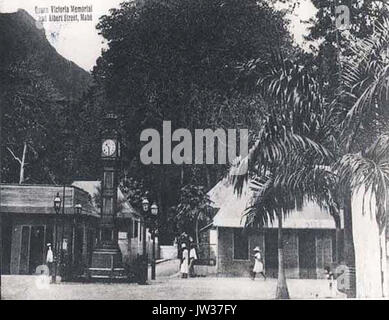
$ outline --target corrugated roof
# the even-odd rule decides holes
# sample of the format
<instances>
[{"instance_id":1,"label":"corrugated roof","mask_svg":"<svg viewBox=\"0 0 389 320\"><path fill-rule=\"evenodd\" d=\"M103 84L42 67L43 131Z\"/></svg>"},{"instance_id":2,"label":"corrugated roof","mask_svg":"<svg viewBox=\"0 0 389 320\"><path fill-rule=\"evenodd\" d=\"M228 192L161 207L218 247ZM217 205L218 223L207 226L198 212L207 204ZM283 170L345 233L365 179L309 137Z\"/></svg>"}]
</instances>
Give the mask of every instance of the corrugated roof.
<instances>
[{"instance_id":1,"label":"corrugated roof","mask_svg":"<svg viewBox=\"0 0 389 320\"><path fill-rule=\"evenodd\" d=\"M58 191L61 198L63 198L64 187L62 186L51 185L25 184L21 185L17 184L1 184L0 212L7 213L43 214L55 214L54 205L54 199ZM89 200L88 193L74 186L65 186L64 210L65 214L75 214L75 204L82 204L82 214L99 217L97 210Z\"/></svg>"},{"instance_id":2,"label":"corrugated roof","mask_svg":"<svg viewBox=\"0 0 389 320\"><path fill-rule=\"evenodd\" d=\"M244 227L246 220L244 214L245 210L250 206L253 199L254 194L249 185L250 184L246 184L242 191L242 195L238 196L234 191L234 187L227 179L223 179L212 189L208 193L213 206L220 209L219 210L213 220L213 225L220 227ZM335 224L334 220L328 212L312 201L306 201L300 210L293 210L283 221L283 228L300 229L335 229ZM273 224L267 225L268 228L277 228L277 221L274 221Z\"/></svg>"},{"instance_id":3,"label":"corrugated roof","mask_svg":"<svg viewBox=\"0 0 389 320\"><path fill-rule=\"evenodd\" d=\"M123 218L128 219L126 218L138 219L139 215L137 211L136 211L125 197L121 191L119 187L118 190L118 199L119 201L123 201L122 204L122 209L121 211L117 213L117 218ZM97 192L98 194L98 189L101 185L101 181L75 181L71 184L73 185L84 190L89 193L93 201L94 196ZM96 206L97 208L97 204L93 204Z\"/></svg>"}]
</instances>

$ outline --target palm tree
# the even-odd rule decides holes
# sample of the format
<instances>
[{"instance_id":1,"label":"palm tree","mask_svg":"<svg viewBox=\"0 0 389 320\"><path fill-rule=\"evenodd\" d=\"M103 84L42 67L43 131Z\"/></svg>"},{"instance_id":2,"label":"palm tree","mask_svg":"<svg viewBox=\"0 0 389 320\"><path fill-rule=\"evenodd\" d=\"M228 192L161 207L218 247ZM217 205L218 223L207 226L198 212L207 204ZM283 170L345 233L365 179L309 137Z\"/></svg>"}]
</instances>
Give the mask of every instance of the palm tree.
<instances>
[{"instance_id":1,"label":"palm tree","mask_svg":"<svg viewBox=\"0 0 389 320\"><path fill-rule=\"evenodd\" d=\"M263 226L269 221L278 220L278 260L279 264L276 298L283 299L289 298L285 274L283 256L282 221L286 215L307 197L313 198L318 201L328 204L335 213L336 209L334 198L330 187L333 174L326 168L333 158L332 154L329 150L333 149L336 141L332 135L331 122L333 116L329 107L320 94L320 89L316 81L310 76L308 70L288 60L283 59L281 55L276 55L272 65L267 66L267 70L263 68L264 64L260 60L256 61L262 67L258 82L262 90L262 95L269 103L267 113L262 122L262 128L256 137L255 142L249 152L248 156L240 161L238 165L248 165L249 171L248 175L232 176L237 192L241 193L244 185L248 180L252 181L251 186L255 193L253 204L247 210L246 214L248 218L246 224Z\"/></svg>"},{"instance_id":2,"label":"palm tree","mask_svg":"<svg viewBox=\"0 0 389 320\"><path fill-rule=\"evenodd\" d=\"M348 154L342 157L337 163L338 173L342 178L343 182L350 186L354 193L358 194L359 189L363 189L362 196L362 215L366 215L366 211L370 211L371 218L375 218L378 226L379 238L378 243L380 255L379 260L381 293L383 298L385 295L385 284L384 277L385 271L383 267L384 248L381 240L381 236L385 237L385 230L387 222L387 204L388 198L387 194L389 187L389 134L384 134L379 137L371 146L361 152L352 154ZM369 292L359 292L358 296L369 297ZM365 210L365 202L367 199L369 206L369 210ZM372 279L376 275L372 275L368 278ZM364 250L370 250L365 245ZM359 217L354 214L354 219ZM371 214L375 211L375 217ZM373 201L374 209L371 208ZM369 263L375 264L374 260ZM375 235L371 234L372 238Z\"/></svg>"},{"instance_id":3,"label":"palm tree","mask_svg":"<svg viewBox=\"0 0 389 320\"><path fill-rule=\"evenodd\" d=\"M375 197L375 215L380 235L384 233L387 217L386 205L387 197L386 193L389 186L388 155L387 145L389 113L387 106L389 102L389 21L385 19L381 22L376 23L375 32L368 38L358 41L350 42L351 46L352 58L344 62L344 69L342 73L343 87L339 100L343 107L343 130L342 134L344 147L347 152L339 161L336 167L343 183L350 186L355 195L363 186L363 203L367 200L371 204L371 199ZM380 241L381 275L384 274L382 267L382 249ZM382 295L384 295L384 280L381 276L381 283ZM368 292L358 292L359 296L368 296ZM362 206L362 216L365 211L364 204ZM353 214L354 219L359 219L358 215Z\"/></svg>"},{"instance_id":4,"label":"palm tree","mask_svg":"<svg viewBox=\"0 0 389 320\"><path fill-rule=\"evenodd\" d=\"M278 224L278 280L276 294L276 298L281 299L289 299L289 294L286 279L284 266L282 221L284 216L289 213L290 209L294 207L294 196L289 193L287 189L275 185L274 177L271 173L253 178L251 182L253 191L255 192L254 202L248 209L246 212L247 217L246 222L246 226L264 226L269 222L273 223L277 218Z\"/></svg>"},{"instance_id":5,"label":"palm tree","mask_svg":"<svg viewBox=\"0 0 389 320\"><path fill-rule=\"evenodd\" d=\"M340 220L339 212L340 208L339 199L337 195L338 190L337 186L338 178L328 166L301 166L302 162L296 159L294 162L290 159L285 161L286 166L280 165L261 175L253 173L250 178L250 187L254 193L253 202L246 210L246 226L255 227L263 227L277 220L278 226L278 280L276 294L276 299L288 299L289 295L286 280L284 267L283 248L283 228L282 223L284 218L294 209L300 209L305 200L309 200L314 201L328 210L335 220ZM337 229L341 227L337 224Z\"/></svg>"},{"instance_id":6,"label":"palm tree","mask_svg":"<svg viewBox=\"0 0 389 320\"><path fill-rule=\"evenodd\" d=\"M386 217L386 193L388 182L386 141L386 135L389 111L385 106L389 101L389 45L389 23L385 19L377 28L372 37L354 44L351 48L355 56L346 63L342 73L344 89L334 103L328 104L323 98L319 87L306 70L284 59L276 58L273 64L264 68L258 82L262 89L263 96L273 103L269 108L267 117L263 119L262 127L248 156L240 161L240 165L249 165L250 175L233 177L238 194L242 190L244 182L250 179L254 180L253 187L257 194L253 205L246 213L250 218L247 223L263 223L277 216L279 223L280 253L277 298L288 298L282 262L282 218L301 197L307 196L328 207L333 216L339 220L338 214L340 200L335 194L342 190L341 195L344 199L345 229L352 226L351 203L351 192L362 185L373 194L376 202L376 217L381 233L385 225ZM338 132L336 126L342 124L342 145L338 146L338 139L334 137ZM353 253L352 232L347 245ZM333 167L336 156L341 158ZM345 155L341 157L341 150L345 150ZM350 265L354 263L351 255ZM280 200L277 195L283 195Z\"/></svg>"}]
</instances>

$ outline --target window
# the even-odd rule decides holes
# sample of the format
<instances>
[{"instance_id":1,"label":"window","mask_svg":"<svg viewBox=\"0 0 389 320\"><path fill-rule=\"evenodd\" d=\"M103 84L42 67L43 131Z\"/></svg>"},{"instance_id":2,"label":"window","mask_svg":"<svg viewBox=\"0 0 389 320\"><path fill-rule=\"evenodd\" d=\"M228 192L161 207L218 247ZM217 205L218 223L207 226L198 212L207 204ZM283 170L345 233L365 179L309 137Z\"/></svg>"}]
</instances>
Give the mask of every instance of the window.
<instances>
[{"instance_id":1,"label":"window","mask_svg":"<svg viewBox=\"0 0 389 320\"><path fill-rule=\"evenodd\" d=\"M237 229L234 229L233 248L233 259L236 260L248 260L249 251L249 247L248 236L242 229L235 228Z\"/></svg>"}]
</instances>

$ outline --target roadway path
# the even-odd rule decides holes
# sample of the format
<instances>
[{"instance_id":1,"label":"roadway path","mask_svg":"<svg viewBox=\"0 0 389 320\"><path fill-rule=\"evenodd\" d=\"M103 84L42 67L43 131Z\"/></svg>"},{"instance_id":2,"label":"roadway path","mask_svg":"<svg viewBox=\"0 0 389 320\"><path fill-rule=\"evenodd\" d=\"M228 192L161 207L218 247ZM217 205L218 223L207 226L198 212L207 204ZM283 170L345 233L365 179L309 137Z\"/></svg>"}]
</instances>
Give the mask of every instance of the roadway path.
<instances>
[{"instance_id":1,"label":"roadway path","mask_svg":"<svg viewBox=\"0 0 389 320\"><path fill-rule=\"evenodd\" d=\"M132 300L136 299L165 300L181 300L192 299L197 300L208 299L212 300L217 299L229 300L234 299L273 299L276 288L276 279L254 281L244 278L195 278L183 279L171 277L161 277L147 285L130 284L78 283L62 283L44 286L38 286L36 282L37 276L10 275L12 276L2 276L1 287L2 299L20 299L24 300L55 299L77 299ZM306 299L325 298L329 296L327 280L319 280L287 279L288 285L291 298L300 299Z\"/></svg>"}]
</instances>

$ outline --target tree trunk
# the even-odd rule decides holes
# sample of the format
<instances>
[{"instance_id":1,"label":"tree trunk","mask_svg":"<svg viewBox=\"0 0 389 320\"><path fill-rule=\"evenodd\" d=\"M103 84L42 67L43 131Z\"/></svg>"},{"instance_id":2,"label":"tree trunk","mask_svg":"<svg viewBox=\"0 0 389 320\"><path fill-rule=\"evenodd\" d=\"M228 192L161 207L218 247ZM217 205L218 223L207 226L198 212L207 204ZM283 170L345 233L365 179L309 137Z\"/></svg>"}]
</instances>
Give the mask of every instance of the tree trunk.
<instances>
[{"instance_id":1,"label":"tree trunk","mask_svg":"<svg viewBox=\"0 0 389 320\"><path fill-rule=\"evenodd\" d=\"M376 207L375 194L372 194L371 190L365 191L365 186L362 186L353 193L352 202L354 246L355 250L356 282L356 297L359 299L374 299L387 297L388 284L385 275L387 271L385 239L385 229L381 234L379 225L376 218Z\"/></svg>"},{"instance_id":2,"label":"tree trunk","mask_svg":"<svg viewBox=\"0 0 389 320\"><path fill-rule=\"evenodd\" d=\"M348 188L345 193L344 204L344 260L347 266L351 269L350 288L346 293L348 298L356 298L356 284L355 271L354 273L355 267L355 253L353 236L352 215L351 190Z\"/></svg>"},{"instance_id":3,"label":"tree trunk","mask_svg":"<svg viewBox=\"0 0 389 320\"><path fill-rule=\"evenodd\" d=\"M206 178L207 186L207 191L211 189L211 179L210 175L209 168L206 164L205 167Z\"/></svg>"},{"instance_id":4,"label":"tree trunk","mask_svg":"<svg viewBox=\"0 0 389 320\"><path fill-rule=\"evenodd\" d=\"M276 299L289 299L289 294L287 286L284 266L283 247L282 225L282 214L280 211L277 215L278 219L278 278L276 294Z\"/></svg>"},{"instance_id":5,"label":"tree trunk","mask_svg":"<svg viewBox=\"0 0 389 320\"><path fill-rule=\"evenodd\" d=\"M158 170L159 177L159 181L158 182L159 186L157 190L157 196L159 209L158 216L158 243L161 244L167 244L167 236L166 236L168 232L167 225L167 215L166 217L167 212L165 209L166 204L165 201L166 200L164 192L170 188L166 185L168 182L168 180L166 180L165 173L163 166Z\"/></svg>"},{"instance_id":6,"label":"tree trunk","mask_svg":"<svg viewBox=\"0 0 389 320\"><path fill-rule=\"evenodd\" d=\"M334 218L336 230L335 239L335 246L336 244L335 251L335 260L334 262L338 265L340 264L343 258L343 247L341 239L342 239L342 232L343 232L341 228L341 221L339 216L334 217Z\"/></svg>"},{"instance_id":7,"label":"tree trunk","mask_svg":"<svg viewBox=\"0 0 389 320\"><path fill-rule=\"evenodd\" d=\"M181 166L180 179L180 186L182 187L184 184L184 165Z\"/></svg>"},{"instance_id":8,"label":"tree trunk","mask_svg":"<svg viewBox=\"0 0 389 320\"><path fill-rule=\"evenodd\" d=\"M382 235L380 235L378 239L379 244L380 258L380 269L381 287L382 297L385 297L385 281L384 276L385 272L383 267L384 265L383 257L384 255L384 249L382 243L382 237L383 239L384 237L384 242L385 244L386 234L386 228L385 228L382 234ZM383 237L381 236L383 235Z\"/></svg>"},{"instance_id":9,"label":"tree trunk","mask_svg":"<svg viewBox=\"0 0 389 320\"><path fill-rule=\"evenodd\" d=\"M335 236L336 246L335 251L336 249L336 255L335 259L336 259L335 263L339 265L343 259L343 251L342 238L342 234L343 232L341 228L336 227L336 232Z\"/></svg>"},{"instance_id":10,"label":"tree trunk","mask_svg":"<svg viewBox=\"0 0 389 320\"><path fill-rule=\"evenodd\" d=\"M199 221L201 214L202 213L199 213L196 218L196 224L195 228L196 236L196 243L198 249L199 247L199 242L200 244L199 235Z\"/></svg>"},{"instance_id":11,"label":"tree trunk","mask_svg":"<svg viewBox=\"0 0 389 320\"><path fill-rule=\"evenodd\" d=\"M4 92L2 88L0 88L0 124L2 124L2 115L4 109L5 111L4 98ZM1 171L2 165L2 160L3 156L2 152L3 148L0 148L0 184L2 181L2 169ZM0 126L0 145L4 144L3 143L2 138L2 131ZM1 221L1 216L0 218L0 223ZM1 233L1 229L0 231Z\"/></svg>"},{"instance_id":12,"label":"tree trunk","mask_svg":"<svg viewBox=\"0 0 389 320\"><path fill-rule=\"evenodd\" d=\"M25 160L27 149L27 142L24 142L22 158L20 165L20 171L19 180L19 184L22 184L24 181L24 174Z\"/></svg>"}]
</instances>

